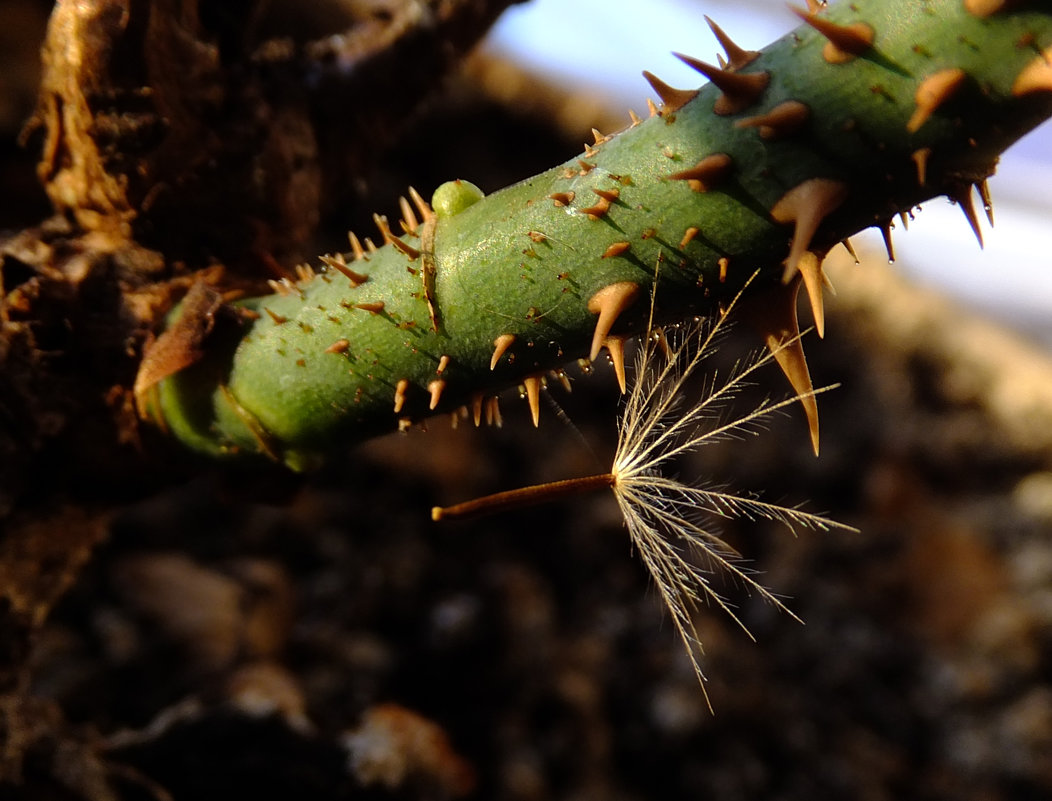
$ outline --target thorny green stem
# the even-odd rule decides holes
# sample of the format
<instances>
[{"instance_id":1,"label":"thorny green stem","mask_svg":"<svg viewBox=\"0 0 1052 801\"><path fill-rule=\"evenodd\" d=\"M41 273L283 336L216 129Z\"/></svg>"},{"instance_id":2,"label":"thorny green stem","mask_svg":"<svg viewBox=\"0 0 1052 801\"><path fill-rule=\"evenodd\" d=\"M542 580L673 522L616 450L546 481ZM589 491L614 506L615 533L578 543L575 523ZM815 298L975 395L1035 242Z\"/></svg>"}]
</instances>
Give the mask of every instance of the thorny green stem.
<instances>
[{"instance_id":1,"label":"thorny green stem","mask_svg":"<svg viewBox=\"0 0 1052 801\"><path fill-rule=\"evenodd\" d=\"M647 330L647 304L636 302L654 292L656 326L713 312L759 270L754 294L766 304L752 313L769 346L777 348L796 334L796 280L781 288L780 279L801 273L821 332L821 260L842 239L872 225L888 232L893 216L943 193L958 203L978 234L972 187L984 188L1002 150L1052 114L1052 7L1036 0L859 0L832 5L757 54L730 48L725 70L682 57L712 81L697 91L676 90L648 76L663 102L658 113L613 136L601 136L580 155L546 172L484 198L465 181L440 186L430 207L418 196L402 207L402 225L377 218L383 244L377 249L352 237L352 254L326 258L321 273L276 286L277 294L238 303L241 327L222 322L227 307L206 303L207 321L182 313L159 341L187 338L204 358L173 374L148 353L136 389L144 410L187 446L214 457L262 455L305 470L331 449L467 406L478 422L498 391L521 384L536 420L541 383L550 372L581 356L595 359L604 347L620 369L623 338ZM795 345L777 358L800 396L811 387L801 349ZM818 440L811 398L812 438Z\"/></svg>"}]
</instances>

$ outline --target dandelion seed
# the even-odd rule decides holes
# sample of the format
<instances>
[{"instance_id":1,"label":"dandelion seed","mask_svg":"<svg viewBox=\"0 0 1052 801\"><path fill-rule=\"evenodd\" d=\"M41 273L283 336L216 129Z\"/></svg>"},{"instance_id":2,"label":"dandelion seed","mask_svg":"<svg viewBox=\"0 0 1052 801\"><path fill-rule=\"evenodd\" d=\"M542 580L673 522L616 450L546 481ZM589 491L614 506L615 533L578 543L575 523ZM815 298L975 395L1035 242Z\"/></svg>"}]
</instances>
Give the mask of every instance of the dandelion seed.
<instances>
[{"instance_id":1,"label":"dandelion seed","mask_svg":"<svg viewBox=\"0 0 1052 801\"><path fill-rule=\"evenodd\" d=\"M708 444L759 433L766 418L804 397L797 395L780 400L765 400L740 417L727 414L730 403L752 383L753 375L773 361L777 353L767 352L742 362L725 376L709 376L700 399L689 405L685 396L689 380L715 351L737 299L711 324L701 322L665 333L664 337L643 336L636 359L633 383L620 417L618 443L610 472L502 492L449 507L434 507L433 520L465 518L526 506L609 487L613 491L636 552L650 574L682 640L707 701L700 659L704 649L693 619L706 602L723 610L751 637L729 600L711 584L716 574L733 577L745 587L798 620L777 597L756 581L731 547L705 522L707 518L769 519L794 528L855 530L816 514L715 488L687 484L663 474L669 463Z\"/></svg>"}]
</instances>

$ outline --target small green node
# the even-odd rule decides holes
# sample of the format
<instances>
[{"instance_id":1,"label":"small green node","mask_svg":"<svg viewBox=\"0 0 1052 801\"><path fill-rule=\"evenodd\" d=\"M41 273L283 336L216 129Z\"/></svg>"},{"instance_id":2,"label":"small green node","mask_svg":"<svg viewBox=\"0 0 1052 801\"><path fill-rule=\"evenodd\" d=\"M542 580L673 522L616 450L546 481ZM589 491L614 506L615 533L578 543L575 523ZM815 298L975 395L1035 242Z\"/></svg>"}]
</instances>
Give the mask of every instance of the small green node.
<instances>
[{"instance_id":1,"label":"small green node","mask_svg":"<svg viewBox=\"0 0 1052 801\"><path fill-rule=\"evenodd\" d=\"M436 190L432 197L431 204L438 218L452 216L458 214L484 198L484 193L474 183L459 179L442 183Z\"/></svg>"}]
</instances>

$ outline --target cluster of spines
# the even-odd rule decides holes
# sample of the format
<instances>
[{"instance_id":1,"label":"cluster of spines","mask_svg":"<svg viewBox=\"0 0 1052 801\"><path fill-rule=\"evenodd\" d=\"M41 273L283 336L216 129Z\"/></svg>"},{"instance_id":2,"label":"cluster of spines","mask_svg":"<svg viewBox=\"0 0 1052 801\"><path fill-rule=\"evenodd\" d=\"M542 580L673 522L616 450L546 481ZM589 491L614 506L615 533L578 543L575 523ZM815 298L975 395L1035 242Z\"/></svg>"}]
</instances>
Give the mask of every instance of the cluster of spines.
<instances>
[{"instance_id":1,"label":"cluster of spines","mask_svg":"<svg viewBox=\"0 0 1052 801\"><path fill-rule=\"evenodd\" d=\"M845 203L850 191L846 181L815 177L802 181L785 192L769 209L771 220L793 227L781 286L756 299L754 319L796 392L802 396L816 452L818 443L817 413L796 317L796 297L801 284L806 290L818 334L824 334L822 262L828 248L812 245L824 221ZM717 66L677 53L678 58L703 75L720 91L712 109L718 116L742 116L762 98L772 79L769 71L748 71L760 53L739 48L711 19L708 23L724 51ZM426 299L432 330L440 329L433 288L435 266L428 236L433 235L436 213L413 188L400 202L402 236L394 234L386 217L373 216L383 244L406 256L408 272L421 277L421 296ZM624 337L612 333L619 318L645 290L640 282L618 281L596 291L587 301L588 311L597 316L587 361L595 361L605 347L621 388L625 390ZM844 65L871 53L878 33L865 21L846 25L830 21L820 14L825 5L808 0L808 9L792 9L827 41L821 55L830 65ZM918 132L970 80L965 68L946 66L923 77L916 88L913 112L905 126L910 134ZM805 130L813 113L806 103L787 99L761 113L741 117L732 124L738 129L753 129L762 140L789 138ZM729 154L715 151L700 158L692 166L670 172L666 179L685 182L696 193L716 190L734 173L735 163ZM619 186L591 187L587 199L571 191L552 192L548 198L555 207L568 207L596 222L622 201ZM378 245L350 233L351 261L338 254L321 258L326 267L343 275L355 289L368 283L368 262ZM650 73L643 73L662 102L660 107L648 101L650 117L659 116L671 123L679 111L698 96L699 90L674 88ZM1052 90L1052 53L1047 49L1018 75L1011 91L1016 95ZM501 423L496 398L475 392L467 406L453 412L454 421L470 415L475 422ZM962 210L981 245L983 241L969 181L948 189L947 194ZM433 378L426 383L428 410L437 411L445 393L451 356L442 354ZM540 392L550 374L545 369L520 378L522 395L527 399L534 424L539 422ZM583 158L563 171L566 178L592 173L600 148L611 138L593 129L594 143L585 145ZM401 429L413 424L402 414L414 382L402 377L394 382L392 405ZM285 279L271 283L278 294L294 294L315 276L308 267L297 268L296 282ZM1007 0L963 0L967 11L982 18L1002 9ZM932 148L922 146L912 152L918 186L925 187ZM515 334L507 333L495 337L490 365L493 371L515 344ZM600 258L613 259L628 254L632 243L622 239L607 245ZM876 223L884 237L890 259L894 258L891 216ZM377 314L385 313L383 299L354 302L351 307ZM992 208L985 179L974 183L992 225ZM678 242L683 250L701 233L699 225L687 225ZM325 347L325 353L344 354L352 344L341 337ZM725 280L731 262L724 256L719 261L719 280ZM264 306L275 325L287 322ZM544 242L545 233L530 231L533 242ZM642 120L630 111L631 128ZM551 373L568 385L564 372Z\"/></svg>"}]
</instances>

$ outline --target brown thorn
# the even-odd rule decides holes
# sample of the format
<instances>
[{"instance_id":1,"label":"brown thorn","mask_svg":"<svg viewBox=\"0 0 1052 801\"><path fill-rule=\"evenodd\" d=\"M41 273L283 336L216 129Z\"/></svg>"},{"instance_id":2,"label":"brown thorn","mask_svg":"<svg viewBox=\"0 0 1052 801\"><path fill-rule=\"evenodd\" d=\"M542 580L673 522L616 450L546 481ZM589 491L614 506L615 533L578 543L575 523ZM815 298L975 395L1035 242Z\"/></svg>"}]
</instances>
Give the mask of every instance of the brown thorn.
<instances>
[{"instance_id":1,"label":"brown thorn","mask_svg":"<svg viewBox=\"0 0 1052 801\"><path fill-rule=\"evenodd\" d=\"M1052 46L1045 49L1040 55L1028 64L1019 74L1013 83L1012 90L1013 96L1021 96L1032 92L1045 91L1052 91Z\"/></svg>"},{"instance_id":2,"label":"brown thorn","mask_svg":"<svg viewBox=\"0 0 1052 801\"><path fill-rule=\"evenodd\" d=\"M638 125L642 122L641 118L631 109L629 109L628 114L629 114L631 127L634 127Z\"/></svg>"},{"instance_id":3,"label":"brown thorn","mask_svg":"<svg viewBox=\"0 0 1052 801\"><path fill-rule=\"evenodd\" d=\"M888 257L890 263L895 261L895 255L892 238L892 222L890 218L879 225Z\"/></svg>"},{"instance_id":4,"label":"brown thorn","mask_svg":"<svg viewBox=\"0 0 1052 801\"><path fill-rule=\"evenodd\" d=\"M551 199L556 207L562 207L569 206L575 198L575 193L571 191L569 192L563 192L553 193L547 196L550 200Z\"/></svg>"},{"instance_id":5,"label":"brown thorn","mask_svg":"<svg viewBox=\"0 0 1052 801\"><path fill-rule=\"evenodd\" d=\"M498 336L494 341L494 351L491 358L490 367L491 371L495 369L500 359L508 349L515 341L517 337L513 334L507 333Z\"/></svg>"},{"instance_id":6,"label":"brown thorn","mask_svg":"<svg viewBox=\"0 0 1052 801\"><path fill-rule=\"evenodd\" d=\"M605 136L597 129L593 127L591 131L594 141L594 145L598 146L608 141L610 137Z\"/></svg>"},{"instance_id":7,"label":"brown thorn","mask_svg":"<svg viewBox=\"0 0 1052 801\"><path fill-rule=\"evenodd\" d=\"M806 123L810 116L810 110L808 106L798 101L790 100L779 104L764 114L741 119L735 122L735 128L742 128L753 127L757 128L761 138L767 140L779 139L794 134Z\"/></svg>"},{"instance_id":8,"label":"brown thorn","mask_svg":"<svg viewBox=\"0 0 1052 801\"><path fill-rule=\"evenodd\" d=\"M875 37L875 31L870 25L861 22L848 25L841 25L789 4L789 9L829 41L823 51L823 57L828 63L837 64L845 63L867 52L872 48Z\"/></svg>"},{"instance_id":9,"label":"brown thorn","mask_svg":"<svg viewBox=\"0 0 1052 801\"><path fill-rule=\"evenodd\" d=\"M994 227L994 222L993 205L987 179L985 177L975 185L979 194L985 212L990 226Z\"/></svg>"},{"instance_id":10,"label":"brown thorn","mask_svg":"<svg viewBox=\"0 0 1052 801\"><path fill-rule=\"evenodd\" d=\"M424 222L426 222L434 218L434 212L429 204L414 187L410 186L408 190L410 198Z\"/></svg>"},{"instance_id":11,"label":"brown thorn","mask_svg":"<svg viewBox=\"0 0 1052 801\"><path fill-rule=\"evenodd\" d=\"M484 397L481 393L476 393L471 396L471 408L473 421L476 428L480 426L482 417Z\"/></svg>"},{"instance_id":12,"label":"brown thorn","mask_svg":"<svg viewBox=\"0 0 1052 801\"><path fill-rule=\"evenodd\" d=\"M679 89L672 87L648 71L643 71L643 76L648 82L662 101L663 107L661 114L671 113L677 111L697 96L698 90Z\"/></svg>"},{"instance_id":13,"label":"brown thorn","mask_svg":"<svg viewBox=\"0 0 1052 801\"><path fill-rule=\"evenodd\" d=\"M729 267L729 258L725 257L721 257L718 261L718 279L720 283L725 283L727 279Z\"/></svg>"},{"instance_id":14,"label":"brown thorn","mask_svg":"<svg viewBox=\"0 0 1052 801\"><path fill-rule=\"evenodd\" d=\"M687 180L694 191L706 192L716 187L729 175L732 165L731 157L723 153L715 153L702 158L691 168L671 174L667 177L672 180Z\"/></svg>"},{"instance_id":15,"label":"brown thorn","mask_svg":"<svg viewBox=\"0 0 1052 801\"><path fill-rule=\"evenodd\" d=\"M900 222L901 222L905 231L908 231L908 223L909 217L906 211L900 211L898 214Z\"/></svg>"},{"instance_id":16,"label":"brown thorn","mask_svg":"<svg viewBox=\"0 0 1052 801\"><path fill-rule=\"evenodd\" d=\"M263 307L264 311L271 319L275 325L281 325L287 322L288 318L274 312L268 307Z\"/></svg>"},{"instance_id":17,"label":"brown thorn","mask_svg":"<svg viewBox=\"0 0 1052 801\"><path fill-rule=\"evenodd\" d=\"M369 237L365 237L364 242L366 249L370 253L374 253L378 251L378 249L374 242Z\"/></svg>"},{"instance_id":18,"label":"brown thorn","mask_svg":"<svg viewBox=\"0 0 1052 801\"><path fill-rule=\"evenodd\" d=\"M353 289L368 281L369 276L353 270L346 265L345 259L326 256L321 256L320 261L327 266L334 269L344 275L350 282Z\"/></svg>"},{"instance_id":19,"label":"brown thorn","mask_svg":"<svg viewBox=\"0 0 1052 801\"><path fill-rule=\"evenodd\" d=\"M781 223L793 222L795 226L789 255L786 260L786 276L791 277L802 254L810 248L811 241L822 221L844 202L848 193L848 186L844 182L826 178L815 178L806 180L788 191L772 208L771 215L774 220Z\"/></svg>"},{"instance_id":20,"label":"brown thorn","mask_svg":"<svg viewBox=\"0 0 1052 801\"><path fill-rule=\"evenodd\" d=\"M566 393L571 394L572 392L572 385L566 371L559 369L552 372L551 375L557 380L558 380L561 386Z\"/></svg>"},{"instance_id":21,"label":"brown thorn","mask_svg":"<svg viewBox=\"0 0 1052 801\"><path fill-rule=\"evenodd\" d=\"M705 20L726 54L726 66L733 71L749 64L761 54L757 51L746 50L740 47L709 17L705 15Z\"/></svg>"},{"instance_id":22,"label":"brown thorn","mask_svg":"<svg viewBox=\"0 0 1052 801\"><path fill-rule=\"evenodd\" d=\"M399 414L403 408L410 383L408 379L401 379L396 383L393 409L395 414Z\"/></svg>"},{"instance_id":23,"label":"brown thorn","mask_svg":"<svg viewBox=\"0 0 1052 801\"><path fill-rule=\"evenodd\" d=\"M749 73L745 74L719 68L694 58L678 53L672 54L709 79L722 93L715 103L713 109L716 114L723 116L737 113L747 108L757 101L769 84L770 76L768 72Z\"/></svg>"},{"instance_id":24,"label":"brown thorn","mask_svg":"<svg viewBox=\"0 0 1052 801\"><path fill-rule=\"evenodd\" d=\"M447 383L444 379L435 379L427 385L430 396L429 409L434 410L438 405Z\"/></svg>"},{"instance_id":25,"label":"brown thorn","mask_svg":"<svg viewBox=\"0 0 1052 801\"><path fill-rule=\"evenodd\" d=\"M648 98L646 101L648 109L649 117L655 117L661 115L657 107L654 103L652 99Z\"/></svg>"},{"instance_id":26,"label":"brown thorn","mask_svg":"<svg viewBox=\"0 0 1052 801\"><path fill-rule=\"evenodd\" d=\"M938 71L924 78L918 86L914 97L916 108L906 126L908 132L913 133L920 129L935 111L955 94L963 84L967 76L964 70L959 68L946 68Z\"/></svg>"},{"instance_id":27,"label":"brown thorn","mask_svg":"<svg viewBox=\"0 0 1052 801\"><path fill-rule=\"evenodd\" d=\"M494 426L501 429L503 421L499 405L499 399L495 396L487 399L485 405L485 417L487 425Z\"/></svg>"},{"instance_id":28,"label":"brown thorn","mask_svg":"<svg viewBox=\"0 0 1052 801\"><path fill-rule=\"evenodd\" d=\"M971 185L966 185L951 193L947 193L949 198L960 207L978 241L980 248L984 246L982 235L974 205Z\"/></svg>"},{"instance_id":29,"label":"brown thorn","mask_svg":"<svg viewBox=\"0 0 1052 801\"><path fill-rule=\"evenodd\" d=\"M699 227L692 226L687 228L679 244L679 248L682 250L695 238L700 231Z\"/></svg>"},{"instance_id":30,"label":"brown thorn","mask_svg":"<svg viewBox=\"0 0 1052 801\"><path fill-rule=\"evenodd\" d=\"M807 251L801 257L797 265L799 270L803 277L803 281L809 300L817 334L820 338L824 338L824 315L823 290L824 276L819 258L814 252Z\"/></svg>"},{"instance_id":31,"label":"brown thorn","mask_svg":"<svg viewBox=\"0 0 1052 801\"><path fill-rule=\"evenodd\" d=\"M580 167L579 175L585 175L592 171L596 166L594 163L590 163L582 159L578 159L577 162Z\"/></svg>"},{"instance_id":32,"label":"brown thorn","mask_svg":"<svg viewBox=\"0 0 1052 801\"><path fill-rule=\"evenodd\" d=\"M630 249L632 243L625 241L618 241L620 242L615 242L608 246L601 257L603 259L615 258L622 255Z\"/></svg>"},{"instance_id":33,"label":"brown thorn","mask_svg":"<svg viewBox=\"0 0 1052 801\"><path fill-rule=\"evenodd\" d=\"M635 302L640 293L640 285L634 282L622 281L600 288L589 300L587 306L589 312L599 315L594 333L589 355L589 360L595 360L618 317Z\"/></svg>"},{"instance_id":34,"label":"brown thorn","mask_svg":"<svg viewBox=\"0 0 1052 801\"><path fill-rule=\"evenodd\" d=\"M964 5L967 12L975 16L982 18L989 16L1000 10L1006 5L1006 0L965 0Z\"/></svg>"},{"instance_id":35,"label":"brown thorn","mask_svg":"<svg viewBox=\"0 0 1052 801\"><path fill-rule=\"evenodd\" d=\"M407 234L414 234L420 223L415 214L413 209L408 200L404 197L399 197L399 204L402 217L403 227Z\"/></svg>"},{"instance_id":36,"label":"brown thorn","mask_svg":"<svg viewBox=\"0 0 1052 801\"><path fill-rule=\"evenodd\" d=\"M364 310L374 314L381 314L384 310L384 301L375 301L373 302L362 302L353 304L354 308Z\"/></svg>"},{"instance_id":37,"label":"brown thorn","mask_svg":"<svg viewBox=\"0 0 1052 801\"><path fill-rule=\"evenodd\" d=\"M794 392L799 396L807 418L812 445L816 456L819 451L819 430L818 409L804 351L800 338L800 332L797 314L797 298L802 278L798 276L787 285L774 287L768 291L756 293L742 309L752 324L760 330L765 342L788 380Z\"/></svg>"},{"instance_id":38,"label":"brown thorn","mask_svg":"<svg viewBox=\"0 0 1052 801\"><path fill-rule=\"evenodd\" d=\"M592 206L579 209L581 213L585 214L594 220L598 220L608 212L612 202L602 197L598 202Z\"/></svg>"},{"instance_id":39,"label":"brown thorn","mask_svg":"<svg viewBox=\"0 0 1052 801\"><path fill-rule=\"evenodd\" d=\"M410 261L414 261L420 257L421 251L413 247L399 238L392 237L388 243L407 256Z\"/></svg>"},{"instance_id":40,"label":"brown thorn","mask_svg":"<svg viewBox=\"0 0 1052 801\"><path fill-rule=\"evenodd\" d=\"M923 187L926 183L928 160L932 152L932 148L928 147L924 147L914 151L911 155L911 159L914 161L917 170L918 184Z\"/></svg>"},{"instance_id":41,"label":"brown thorn","mask_svg":"<svg viewBox=\"0 0 1052 801\"><path fill-rule=\"evenodd\" d=\"M840 242L849 254L853 259L856 265L860 264L860 260L850 241L850 238L846 238Z\"/></svg>"},{"instance_id":42,"label":"brown thorn","mask_svg":"<svg viewBox=\"0 0 1052 801\"><path fill-rule=\"evenodd\" d=\"M530 409L531 417L534 427L539 427L541 378L539 375L525 377L523 381L525 389L526 395Z\"/></svg>"},{"instance_id":43,"label":"brown thorn","mask_svg":"<svg viewBox=\"0 0 1052 801\"><path fill-rule=\"evenodd\" d=\"M346 339L340 339L335 341L326 348L324 352L326 353L339 354L345 353L349 348L350 342Z\"/></svg>"},{"instance_id":44,"label":"brown thorn","mask_svg":"<svg viewBox=\"0 0 1052 801\"><path fill-rule=\"evenodd\" d=\"M440 357L436 370L436 374L441 375L448 367L452 358L448 355L443 354Z\"/></svg>"},{"instance_id":45,"label":"brown thorn","mask_svg":"<svg viewBox=\"0 0 1052 801\"><path fill-rule=\"evenodd\" d=\"M613 366L620 390L621 394L625 394L627 388L625 366L625 359L624 355L625 345L625 337L609 336L604 339L602 344L607 349Z\"/></svg>"},{"instance_id":46,"label":"brown thorn","mask_svg":"<svg viewBox=\"0 0 1052 801\"><path fill-rule=\"evenodd\" d=\"M380 233L385 244L392 244L395 238L390 230L387 217L374 212L373 219Z\"/></svg>"}]
</instances>

